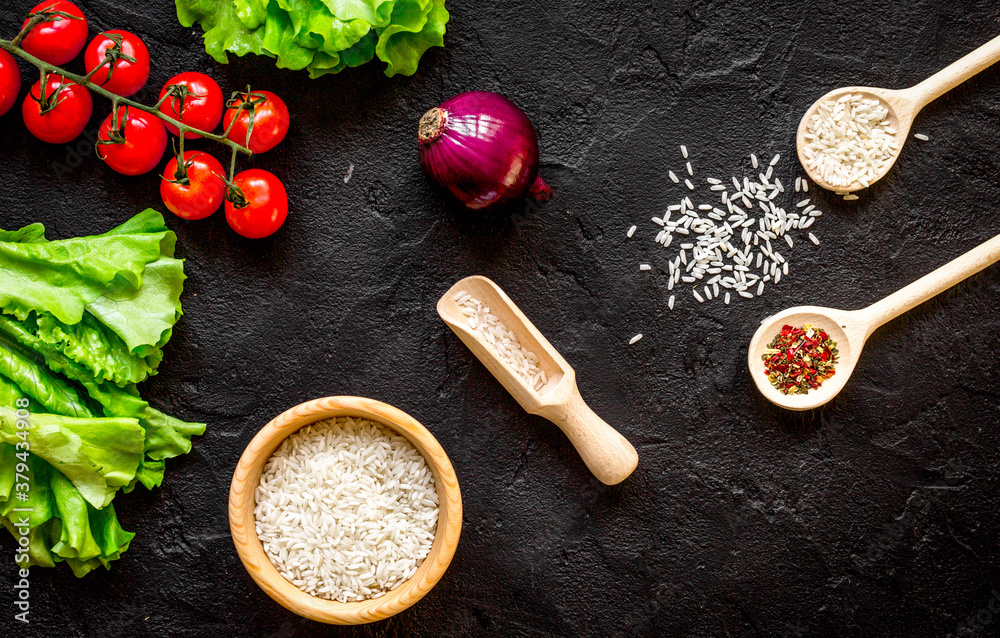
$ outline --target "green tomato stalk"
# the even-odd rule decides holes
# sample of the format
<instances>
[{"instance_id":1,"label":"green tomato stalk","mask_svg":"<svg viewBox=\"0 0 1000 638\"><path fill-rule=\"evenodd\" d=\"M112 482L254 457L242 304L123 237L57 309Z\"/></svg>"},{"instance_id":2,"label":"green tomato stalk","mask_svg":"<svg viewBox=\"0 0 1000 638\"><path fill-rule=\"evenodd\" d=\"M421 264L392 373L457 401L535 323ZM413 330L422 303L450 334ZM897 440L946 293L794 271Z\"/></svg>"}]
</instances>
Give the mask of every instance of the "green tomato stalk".
<instances>
[{"instance_id":1,"label":"green tomato stalk","mask_svg":"<svg viewBox=\"0 0 1000 638\"><path fill-rule=\"evenodd\" d=\"M232 151L229 177L227 183L231 185L235 170L236 157L240 153L250 156L252 152L247 145L241 145L228 138L229 132L238 119L234 117L226 131L221 134L216 134L195 128L165 114L159 110L164 101L177 94L169 89L166 94L151 107L113 93L91 81L91 76L106 65L112 65L108 68L113 70L115 60L124 56L118 43L107 51L104 62L84 76L72 73L38 58L21 49L21 43L31 30L40 23L60 19L78 19L61 11L43 10L29 14L29 20L13 40L0 39L0 48L36 67L40 72L42 91L41 100L47 100L45 93L46 77L50 72L58 75L110 100L112 105L112 112L116 114L121 106L144 111L177 128L179 141L178 157L183 158L185 134L189 132L229 147ZM245 108L251 112L250 125L248 129L248 140L252 129L253 120L252 116L254 105L249 100L236 108ZM183 163L179 158L178 171L183 171ZM185 175L178 175L177 179L184 179Z\"/></svg>"}]
</instances>

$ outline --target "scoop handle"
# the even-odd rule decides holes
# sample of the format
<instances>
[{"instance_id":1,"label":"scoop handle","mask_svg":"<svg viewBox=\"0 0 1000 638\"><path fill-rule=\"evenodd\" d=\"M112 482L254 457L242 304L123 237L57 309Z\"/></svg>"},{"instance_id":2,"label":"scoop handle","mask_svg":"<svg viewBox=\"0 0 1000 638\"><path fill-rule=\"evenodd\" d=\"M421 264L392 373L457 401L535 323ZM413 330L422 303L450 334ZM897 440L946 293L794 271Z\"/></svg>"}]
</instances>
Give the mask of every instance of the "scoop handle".
<instances>
[{"instance_id":1,"label":"scoop handle","mask_svg":"<svg viewBox=\"0 0 1000 638\"><path fill-rule=\"evenodd\" d=\"M914 101L919 105L917 110L979 73L1000 60L1000 35L920 83L906 90Z\"/></svg>"},{"instance_id":2,"label":"scoop handle","mask_svg":"<svg viewBox=\"0 0 1000 638\"><path fill-rule=\"evenodd\" d=\"M544 406L536 413L550 420L562 430L569 439L593 475L606 485L615 485L627 478L637 466L638 460L637 452L627 439L605 422L584 401L575 386L568 400L558 404Z\"/></svg>"},{"instance_id":3,"label":"scoop handle","mask_svg":"<svg viewBox=\"0 0 1000 638\"><path fill-rule=\"evenodd\" d=\"M878 327L1000 260L1000 234L976 247L889 296L859 312L867 321L867 335L871 334Z\"/></svg>"}]
</instances>

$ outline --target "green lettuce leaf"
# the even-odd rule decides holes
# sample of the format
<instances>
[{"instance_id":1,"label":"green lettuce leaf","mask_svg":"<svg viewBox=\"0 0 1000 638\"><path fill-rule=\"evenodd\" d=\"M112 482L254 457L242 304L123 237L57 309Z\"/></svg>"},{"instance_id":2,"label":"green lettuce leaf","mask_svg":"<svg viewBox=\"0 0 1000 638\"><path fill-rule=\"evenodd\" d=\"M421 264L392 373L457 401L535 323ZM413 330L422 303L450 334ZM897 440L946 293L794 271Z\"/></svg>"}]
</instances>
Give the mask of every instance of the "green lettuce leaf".
<instances>
[{"instance_id":1,"label":"green lettuce leaf","mask_svg":"<svg viewBox=\"0 0 1000 638\"><path fill-rule=\"evenodd\" d=\"M0 315L0 345L5 341L13 341L22 347L44 357L45 363L52 372L61 374L81 385L92 400L99 405L103 416L135 418L144 430L144 456L136 472L136 481L151 489L162 483L165 467L164 460L188 453L191 448L191 437L205 433L206 424L184 422L154 409L140 397L137 389L133 384L120 387L113 383L97 380L87 367L67 357L62 351L33 334L28 323ZM21 395L16 385L10 384L13 389L10 402L0 401L0 405L14 405L13 400ZM0 397L4 396L4 385L0 376ZM128 492L134 486L133 482L125 487Z\"/></svg>"},{"instance_id":2,"label":"green lettuce leaf","mask_svg":"<svg viewBox=\"0 0 1000 638\"><path fill-rule=\"evenodd\" d=\"M87 311L121 338L131 352L140 357L150 357L169 340L174 326L182 314L180 299L185 279L182 260L166 257L161 258L147 265L144 274L143 285L137 290L125 285L114 288L87 305Z\"/></svg>"},{"instance_id":3,"label":"green lettuce leaf","mask_svg":"<svg viewBox=\"0 0 1000 638\"><path fill-rule=\"evenodd\" d=\"M137 419L144 430L144 440L143 447L148 471L157 472L162 479L162 471L154 461L161 461L188 453L192 448L191 437L204 434L206 427L205 423L195 423L185 422L165 414L149 406L147 402L141 399L134 385L121 388L109 383L87 383L85 386L90 396L102 406L105 416Z\"/></svg>"},{"instance_id":4,"label":"green lettuce leaf","mask_svg":"<svg viewBox=\"0 0 1000 638\"><path fill-rule=\"evenodd\" d=\"M122 387L95 379L89 369L78 362L66 357L62 352L34 335L26 323L0 315L0 345L6 340L12 342L44 359L51 372L59 373L80 384L94 402L100 405L104 416L136 418L146 431L145 451L152 459L161 460L185 454L191 450L190 436L204 434L205 423L189 423L168 416L150 407L146 401L142 400L135 385L131 384Z\"/></svg>"},{"instance_id":5,"label":"green lettuce leaf","mask_svg":"<svg viewBox=\"0 0 1000 638\"><path fill-rule=\"evenodd\" d=\"M268 17L268 0L232 0L232 4L235 16L247 29L254 30L264 25Z\"/></svg>"},{"instance_id":6,"label":"green lettuce leaf","mask_svg":"<svg viewBox=\"0 0 1000 638\"><path fill-rule=\"evenodd\" d=\"M28 440L32 453L44 459L74 484L84 499L98 509L108 505L119 488L129 484L133 479L143 452L144 431L135 418L76 418L50 414L32 413L29 419ZM19 441L15 410L0 406L0 439L13 445Z\"/></svg>"},{"instance_id":7,"label":"green lettuce leaf","mask_svg":"<svg viewBox=\"0 0 1000 638\"><path fill-rule=\"evenodd\" d=\"M333 13L319 0L273 0L271 7L277 5L287 12L292 26L292 33L298 44L314 51L321 50L331 54L336 54L353 46L372 30L372 24L366 20L343 18Z\"/></svg>"},{"instance_id":8,"label":"green lettuce leaf","mask_svg":"<svg viewBox=\"0 0 1000 638\"><path fill-rule=\"evenodd\" d=\"M140 382L155 372L162 357L161 349L171 335L173 327L182 314L180 299L185 278L182 261L173 258L175 235L165 228L162 215L149 208L110 232L88 239L96 242L113 241L134 241L139 243L141 259L133 259L136 263L143 262L141 269L137 268L132 278L118 274L104 284L100 294L87 301L84 312L67 322L63 314L49 311L51 307L25 308L23 298L6 306L0 301L0 309L24 320L34 313L39 335L48 342L57 345L70 357L85 364L101 379L112 380L120 385ZM56 300L64 295L63 283L32 280L34 290ZM30 245L48 247L54 252L63 242L44 242L44 230L35 224L32 231L14 231L38 242ZM86 269L88 257L82 265L69 261L65 264L69 269ZM159 247L159 254L151 261L146 251L153 246ZM38 261L32 264L44 268L50 265ZM30 279L34 276L30 270L22 274Z\"/></svg>"},{"instance_id":9,"label":"green lettuce leaf","mask_svg":"<svg viewBox=\"0 0 1000 638\"><path fill-rule=\"evenodd\" d=\"M305 68L313 59L314 51L299 44L296 36L296 32L289 14L280 7L277 2L271 1L268 7L268 15L263 27L264 35L262 42L262 49L276 58L276 63L279 68L298 70Z\"/></svg>"},{"instance_id":10,"label":"green lettuce leaf","mask_svg":"<svg viewBox=\"0 0 1000 638\"><path fill-rule=\"evenodd\" d=\"M28 478L29 489L18 492L13 490L16 464L20 461L15 455L15 446L0 441L0 516L5 527L18 539L21 535L20 529L14 528L27 518L29 525L29 565L53 566L59 558L53 556L50 550L52 545L48 540L47 530L51 527L51 520L57 511L52 496L50 484L52 471L50 466L34 455L28 455L28 471L22 475ZM24 500L15 497L17 493L24 494Z\"/></svg>"},{"instance_id":11,"label":"green lettuce leaf","mask_svg":"<svg viewBox=\"0 0 1000 638\"><path fill-rule=\"evenodd\" d=\"M28 317L28 322L33 322L33 333L41 340L74 361L86 367L94 377L121 385L140 382L155 374L162 357L162 350L153 350L152 356L142 357L131 354L127 344L115 333L104 328L98 319L89 313L85 313L80 323L70 325L64 324L50 314L43 313Z\"/></svg>"},{"instance_id":12,"label":"green lettuce leaf","mask_svg":"<svg viewBox=\"0 0 1000 638\"><path fill-rule=\"evenodd\" d=\"M193 435L204 433L205 424L185 423L150 407L140 396L135 383L155 373L163 348L181 314L180 298L184 277L182 261L173 258L175 240L158 212L148 209L106 234L77 240L47 242L40 223L14 231L0 231L0 291L0 355L0 521L16 538L21 536L15 525L29 518L28 555L31 565L50 567L64 561L78 577L118 559L135 536L121 527L111 502L118 490L128 491L140 482L149 489L162 483L166 459L189 452ZM22 399L30 399L28 430L17 430L16 407ZM114 249L121 255L97 259L84 248L88 242L94 251ZM26 492L15 489L27 475L31 489ZM17 450L26 443L20 435L25 433L32 453ZM24 288L5 288L13 282L27 282Z\"/></svg>"},{"instance_id":13,"label":"green lettuce leaf","mask_svg":"<svg viewBox=\"0 0 1000 638\"><path fill-rule=\"evenodd\" d=\"M65 476L34 454L28 456L28 477L31 488L25 492L28 500L18 500L3 492L5 467L13 468L17 460L13 456L14 446L0 442L0 460L4 461L4 466L0 466L0 514L3 518L3 524L16 536L20 536L20 530L15 530L14 525L26 517L29 522L29 565L50 566L65 560L77 576L83 576L97 566L107 566L127 550L134 534L124 530L118 520L113 505L98 509L84 499L79 490Z\"/></svg>"},{"instance_id":14,"label":"green lettuce leaf","mask_svg":"<svg viewBox=\"0 0 1000 638\"><path fill-rule=\"evenodd\" d=\"M443 39L449 15L444 6L444 0L398 0L392 12L392 21L390 25L379 30L379 39L375 54L387 64L386 75L391 77L396 74L411 75L416 71L419 60L427 49L433 46L444 46Z\"/></svg>"},{"instance_id":15,"label":"green lettuce leaf","mask_svg":"<svg viewBox=\"0 0 1000 638\"><path fill-rule=\"evenodd\" d=\"M422 56L430 46L443 46L443 38L449 17L442 0L175 0L178 19L186 27L199 22L203 30L206 50L216 61L227 62L227 51L241 55L252 53L274 57L279 68L306 69L313 78L368 62L376 55L387 64L386 75L413 75Z\"/></svg>"},{"instance_id":16,"label":"green lettuce leaf","mask_svg":"<svg viewBox=\"0 0 1000 638\"><path fill-rule=\"evenodd\" d=\"M86 500L78 489L61 472L52 472L50 476L50 486L53 500L58 512L58 522L52 529L52 539L56 541L51 545L51 552L63 558L72 558L86 560L101 555L101 549L89 529L89 505L94 505Z\"/></svg>"},{"instance_id":17,"label":"green lettuce leaf","mask_svg":"<svg viewBox=\"0 0 1000 638\"><path fill-rule=\"evenodd\" d=\"M51 567L65 559L78 577L101 565L106 568L125 551L134 535L121 528L112 505L99 510L85 500L76 486L37 454L18 451L15 444L0 441L0 515L4 526L16 536L20 536L20 530L14 530L26 518L29 526L28 565ZM14 407L24 396L13 383L0 377L0 406ZM27 466L26 478L30 489L14 492L20 462ZM36 406L28 405L29 413L35 414ZM24 494L23 499L17 497L18 492Z\"/></svg>"},{"instance_id":18,"label":"green lettuce leaf","mask_svg":"<svg viewBox=\"0 0 1000 638\"><path fill-rule=\"evenodd\" d=\"M24 473L28 478L29 489L20 491L27 496L24 500L15 497L14 486L16 474L15 470L20 460L15 455L17 450L13 444L0 442L0 459L4 463L0 468L0 515L8 518L13 522L22 517L28 518L30 528L36 527L50 520L57 512L50 485L51 475L55 472L48 463L32 453L27 456L28 472ZM17 512L16 510L31 510Z\"/></svg>"},{"instance_id":19,"label":"green lettuce leaf","mask_svg":"<svg viewBox=\"0 0 1000 638\"><path fill-rule=\"evenodd\" d=\"M34 223L17 230L13 231L0 230L0 242L23 243L42 243L46 241L44 224Z\"/></svg>"},{"instance_id":20,"label":"green lettuce leaf","mask_svg":"<svg viewBox=\"0 0 1000 638\"><path fill-rule=\"evenodd\" d=\"M251 53L259 55L263 54L262 44L263 31L256 28L249 28L244 25L237 13L234 2L226 0L176 0L177 15L180 23L187 28L198 22L203 29L206 52L218 62L228 63L227 52L242 56Z\"/></svg>"},{"instance_id":21,"label":"green lettuce leaf","mask_svg":"<svg viewBox=\"0 0 1000 638\"><path fill-rule=\"evenodd\" d=\"M173 326L182 314L180 300L184 282L183 261L174 259L176 236L167 230L162 214L152 209L147 209L103 236L130 235L142 235L165 236L160 245L161 251L159 257L146 265L141 286L136 287L123 278L116 279L102 295L87 305L87 311L96 317L124 341L132 353L140 357L149 357L169 339Z\"/></svg>"},{"instance_id":22,"label":"green lettuce leaf","mask_svg":"<svg viewBox=\"0 0 1000 638\"><path fill-rule=\"evenodd\" d=\"M62 321L72 324L80 321L86 306L105 293L117 278L137 289L141 286L143 272L147 264L158 259L165 252L172 253L175 237L170 231L119 233L54 241L38 241L38 232L21 229L22 237L35 235L35 241L25 242L0 241L0 307L21 318L32 310L49 312Z\"/></svg>"},{"instance_id":23,"label":"green lettuce leaf","mask_svg":"<svg viewBox=\"0 0 1000 638\"><path fill-rule=\"evenodd\" d=\"M163 216L154 209L145 209L120 225L98 236L103 238L119 236L129 236L163 232L167 230ZM176 237L172 232L168 232L161 243L160 255L174 256Z\"/></svg>"},{"instance_id":24,"label":"green lettuce leaf","mask_svg":"<svg viewBox=\"0 0 1000 638\"><path fill-rule=\"evenodd\" d=\"M26 395L43 406L50 412L68 416L81 417L91 417L95 414L87 405L75 388L48 368L43 361L35 357L35 353L4 337L0 337L0 376L12 382Z\"/></svg>"},{"instance_id":25,"label":"green lettuce leaf","mask_svg":"<svg viewBox=\"0 0 1000 638\"><path fill-rule=\"evenodd\" d=\"M23 394L18 386L5 377L0 376L0 406L9 407L16 407L17 401L23 397Z\"/></svg>"},{"instance_id":26,"label":"green lettuce leaf","mask_svg":"<svg viewBox=\"0 0 1000 638\"><path fill-rule=\"evenodd\" d=\"M161 485L164 479L165 474L166 464L164 460L153 460L144 455L136 471L135 479L130 484L123 486L122 490L125 494L131 492L137 484L142 484L146 489L150 490Z\"/></svg>"},{"instance_id":27,"label":"green lettuce leaf","mask_svg":"<svg viewBox=\"0 0 1000 638\"><path fill-rule=\"evenodd\" d=\"M359 40L348 48L335 52L328 52L324 49L317 51L311 64L307 67L311 78L316 78L329 73L336 73L348 67L356 67L370 61L374 58L375 49L378 38L373 30L368 30Z\"/></svg>"},{"instance_id":28,"label":"green lettuce leaf","mask_svg":"<svg viewBox=\"0 0 1000 638\"><path fill-rule=\"evenodd\" d=\"M375 27L385 26L389 24L393 6L396 0L321 0L331 14L342 20L362 20Z\"/></svg>"}]
</instances>

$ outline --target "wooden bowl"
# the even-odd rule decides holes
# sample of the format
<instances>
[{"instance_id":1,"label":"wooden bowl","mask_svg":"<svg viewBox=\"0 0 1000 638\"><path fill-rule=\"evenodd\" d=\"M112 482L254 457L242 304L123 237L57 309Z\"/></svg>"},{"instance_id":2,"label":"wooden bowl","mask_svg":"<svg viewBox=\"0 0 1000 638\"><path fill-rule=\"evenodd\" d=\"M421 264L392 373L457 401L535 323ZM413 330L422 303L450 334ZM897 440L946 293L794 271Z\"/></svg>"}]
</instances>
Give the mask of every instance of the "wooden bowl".
<instances>
[{"instance_id":1,"label":"wooden bowl","mask_svg":"<svg viewBox=\"0 0 1000 638\"><path fill-rule=\"evenodd\" d=\"M460 538L462 519L462 504L459 486L452 464L434 436L411 416L387 404L365 398L340 396L317 399L299 405L283 413L262 428L246 448L235 470L229 497L229 517L231 532L240 559L254 581L274 600L292 612L319 622L342 625L364 624L384 619L400 612L417 602L440 580L452 560ZM382 424L407 438L424 457L433 475L439 500L439 518L431 551L410 579L378 598L345 603L315 597L299 589L281 575L267 557L255 527L255 493L265 464L284 439L301 428L318 421L339 416L349 416L365 418Z\"/></svg>"}]
</instances>

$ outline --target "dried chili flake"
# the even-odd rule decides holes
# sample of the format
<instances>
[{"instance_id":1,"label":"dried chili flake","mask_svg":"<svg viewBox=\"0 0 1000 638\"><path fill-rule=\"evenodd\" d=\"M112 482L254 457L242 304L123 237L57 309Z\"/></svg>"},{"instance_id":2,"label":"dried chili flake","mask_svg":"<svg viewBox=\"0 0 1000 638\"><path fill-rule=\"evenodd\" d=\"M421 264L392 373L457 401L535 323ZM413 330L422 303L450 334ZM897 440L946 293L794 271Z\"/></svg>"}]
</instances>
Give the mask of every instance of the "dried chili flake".
<instances>
[{"instance_id":1,"label":"dried chili flake","mask_svg":"<svg viewBox=\"0 0 1000 638\"><path fill-rule=\"evenodd\" d=\"M800 328L785 324L768 346L762 357L767 375L772 385L785 394L805 394L811 389L817 389L823 381L835 374L835 367L838 360L838 351L835 343L825 331L807 324Z\"/></svg>"}]
</instances>

